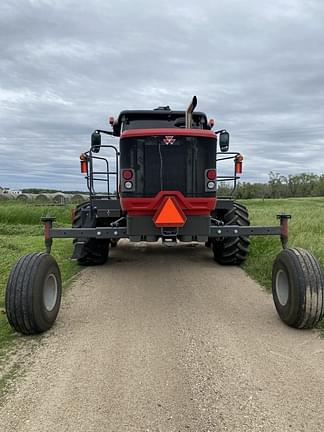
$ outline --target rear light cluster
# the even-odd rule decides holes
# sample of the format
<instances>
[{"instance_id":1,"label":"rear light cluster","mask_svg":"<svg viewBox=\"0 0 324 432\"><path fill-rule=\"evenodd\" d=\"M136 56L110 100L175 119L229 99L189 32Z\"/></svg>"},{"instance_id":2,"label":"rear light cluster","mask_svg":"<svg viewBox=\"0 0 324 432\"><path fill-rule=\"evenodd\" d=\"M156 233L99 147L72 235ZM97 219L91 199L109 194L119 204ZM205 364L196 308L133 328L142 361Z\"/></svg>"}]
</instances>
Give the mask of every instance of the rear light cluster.
<instances>
[{"instance_id":1,"label":"rear light cluster","mask_svg":"<svg viewBox=\"0 0 324 432\"><path fill-rule=\"evenodd\" d=\"M134 170L132 169L122 169L121 172L121 190L124 191L134 191L135 189L135 181Z\"/></svg>"},{"instance_id":2,"label":"rear light cluster","mask_svg":"<svg viewBox=\"0 0 324 432\"><path fill-rule=\"evenodd\" d=\"M216 191L216 178L217 176L216 169L207 169L205 172L205 190L209 192L213 192Z\"/></svg>"},{"instance_id":3,"label":"rear light cluster","mask_svg":"<svg viewBox=\"0 0 324 432\"><path fill-rule=\"evenodd\" d=\"M244 158L243 157L241 154L238 154L235 158L235 172L236 176L238 174L242 174L242 162Z\"/></svg>"},{"instance_id":4,"label":"rear light cluster","mask_svg":"<svg viewBox=\"0 0 324 432\"><path fill-rule=\"evenodd\" d=\"M214 169L209 169L206 174L208 179L211 180L215 180L216 178L216 170Z\"/></svg>"},{"instance_id":5,"label":"rear light cluster","mask_svg":"<svg viewBox=\"0 0 324 432\"><path fill-rule=\"evenodd\" d=\"M122 176L124 180L131 180L133 178L133 174L132 170L128 169L125 169L124 171L123 169Z\"/></svg>"},{"instance_id":6,"label":"rear light cluster","mask_svg":"<svg viewBox=\"0 0 324 432\"><path fill-rule=\"evenodd\" d=\"M80 156L80 170L82 174L87 174L88 170L88 159L87 157L83 152Z\"/></svg>"}]
</instances>

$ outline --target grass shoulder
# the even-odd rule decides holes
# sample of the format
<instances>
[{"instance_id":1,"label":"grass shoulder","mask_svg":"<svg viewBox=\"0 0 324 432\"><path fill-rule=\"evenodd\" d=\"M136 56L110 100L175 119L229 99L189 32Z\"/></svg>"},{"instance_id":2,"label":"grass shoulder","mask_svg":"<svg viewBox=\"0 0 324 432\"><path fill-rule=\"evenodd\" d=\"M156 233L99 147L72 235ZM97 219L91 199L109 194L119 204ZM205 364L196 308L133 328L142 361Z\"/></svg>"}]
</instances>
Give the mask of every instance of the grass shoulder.
<instances>
[{"instance_id":1,"label":"grass shoulder","mask_svg":"<svg viewBox=\"0 0 324 432\"><path fill-rule=\"evenodd\" d=\"M10 271L12 267L19 257L30 252L44 251L43 227L40 223L40 217L47 215L53 215L57 217L58 225L63 226L69 226L71 208L59 206L37 206L14 203L10 202L0 206L0 259L1 263L0 274L0 360L4 357L9 349L20 336L13 332L7 321L4 311L4 303L5 287ZM53 242L52 254L57 261L60 268L63 284L65 288L72 276L76 274L80 269L78 265L70 260L72 249L72 243L71 239L62 239Z\"/></svg>"},{"instance_id":2,"label":"grass shoulder","mask_svg":"<svg viewBox=\"0 0 324 432\"><path fill-rule=\"evenodd\" d=\"M282 212L289 214L293 217L289 222L289 247L300 247L309 250L319 261L323 269L324 266L324 197L317 197L315 198L264 199L254 199L241 201L249 210L251 225L277 225L278 221L275 216ZM275 258L281 249L281 243L278 236L265 236L263 237L251 237L250 253L248 258L243 267L250 277L251 277L269 290L271 289L271 279L272 265ZM321 327L324 333L324 323L322 320Z\"/></svg>"}]
</instances>

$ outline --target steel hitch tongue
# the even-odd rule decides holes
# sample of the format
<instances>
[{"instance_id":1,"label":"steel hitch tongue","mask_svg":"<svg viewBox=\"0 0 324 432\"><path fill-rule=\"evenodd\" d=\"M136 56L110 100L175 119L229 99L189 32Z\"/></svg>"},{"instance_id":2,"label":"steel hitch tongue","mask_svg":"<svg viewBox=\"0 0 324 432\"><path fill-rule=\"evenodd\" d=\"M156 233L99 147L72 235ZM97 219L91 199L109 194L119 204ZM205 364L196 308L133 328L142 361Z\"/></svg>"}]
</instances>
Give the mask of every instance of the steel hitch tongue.
<instances>
[{"instance_id":1,"label":"steel hitch tongue","mask_svg":"<svg viewBox=\"0 0 324 432\"><path fill-rule=\"evenodd\" d=\"M54 217L46 216L41 218L41 221L44 225L44 229L45 247L46 251L49 255L51 253L51 249L53 241L51 235L51 231L53 224L53 222L57 219Z\"/></svg>"},{"instance_id":2,"label":"steel hitch tongue","mask_svg":"<svg viewBox=\"0 0 324 432\"><path fill-rule=\"evenodd\" d=\"M283 213L277 215L277 219L281 220L280 221L281 231L280 237L283 249L286 249L288 246L288 220L291 219L291 215Z\"/></svg>"}]
</instances>

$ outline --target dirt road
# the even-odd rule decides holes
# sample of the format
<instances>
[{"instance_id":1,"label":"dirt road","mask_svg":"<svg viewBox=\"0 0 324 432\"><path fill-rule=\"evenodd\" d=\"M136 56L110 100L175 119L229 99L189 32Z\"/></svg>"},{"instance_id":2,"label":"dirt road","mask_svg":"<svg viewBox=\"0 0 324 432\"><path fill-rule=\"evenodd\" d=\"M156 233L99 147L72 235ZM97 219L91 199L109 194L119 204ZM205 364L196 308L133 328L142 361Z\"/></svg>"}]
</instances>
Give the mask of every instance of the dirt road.
<instances>
[{"instance_id":1,"label":"dirt road","mask_svg":"<svg viewBox=\"0 0 324 432\"><path fill-rule=\"evenodd\" d=\"M172 247L144 244L130 245L125 242L112 251L109 265L86 269L73 284L63 302L63 307L55 327L47 335L24 344L36 347L25 359L25 373L16 380L15 386L0 401L0 431L72 431L164 431L324 431L324 343L315 331L297 331L284 326L278 319L270 296L246 276L241 269L220 267L213 262L210 251L199 244L195 247L183 245Z\"/></svg>"}]
</instances>

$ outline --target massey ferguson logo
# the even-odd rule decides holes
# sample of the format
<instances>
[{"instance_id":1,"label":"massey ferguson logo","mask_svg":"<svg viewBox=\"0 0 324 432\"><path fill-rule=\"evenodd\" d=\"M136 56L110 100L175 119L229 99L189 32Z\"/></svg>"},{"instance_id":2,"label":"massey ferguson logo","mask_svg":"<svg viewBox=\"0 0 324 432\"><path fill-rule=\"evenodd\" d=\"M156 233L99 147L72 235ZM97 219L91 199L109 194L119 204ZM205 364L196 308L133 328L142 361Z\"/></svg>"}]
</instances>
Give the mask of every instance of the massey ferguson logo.
<instances>
[{"instance_id":1,"label":"massey ferguson logo","mask_svg":"<svg viewBox=\"0 0 324 432\"><path fill-rule=\"evenodd\" d=\"M166 145L170 145L175 144L173 143L177 140L173 137L175 136L165 136L165 138L163 140Z\"/></svg>"}]
</instances>

